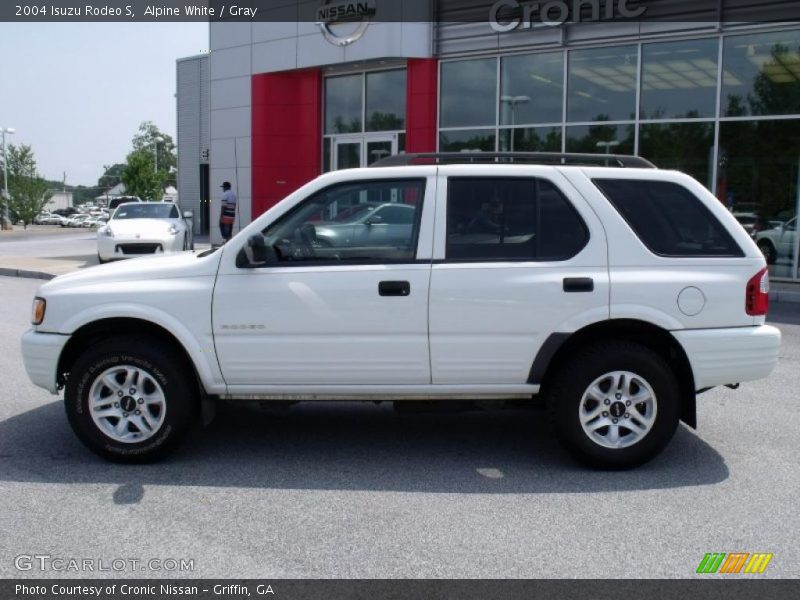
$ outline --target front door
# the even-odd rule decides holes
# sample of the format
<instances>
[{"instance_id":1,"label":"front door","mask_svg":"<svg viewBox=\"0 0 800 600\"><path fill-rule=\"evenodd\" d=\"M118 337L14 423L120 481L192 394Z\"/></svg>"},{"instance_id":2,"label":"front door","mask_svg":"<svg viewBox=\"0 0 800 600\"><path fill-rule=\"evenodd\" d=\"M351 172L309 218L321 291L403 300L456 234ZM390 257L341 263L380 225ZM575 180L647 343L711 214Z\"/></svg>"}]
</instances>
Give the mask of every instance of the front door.
<instances>
[{"instance_id":1,"label":"front door","mask_svg":"<svg viewBox=\"0 0 800 600\"><path fill-rule=\"evenodd\" d=\"M216 283L213 306L214 341L222 372L231 392L256 393L267 386L387 384L430 384L427 309L436 178L423 171L398 171L397 178L345 181L319 189L262 230L266 247L275 249L276 256L261 268L239 268L234 265L237 248L226 245L227 252Z\"/></svg>"},{"instance_id":2,"label":"front door","mask_svg":"<svg viewBox=\"0 0 800 600\"><path fill-rule=\"evenodd\" d=\"M396 154L398 150L398 141L397 134L373 134L375 135L337 136L333 138L333 166L334 170L353 168L366 167L383 158Z\"/></svg>"}]
</instances>

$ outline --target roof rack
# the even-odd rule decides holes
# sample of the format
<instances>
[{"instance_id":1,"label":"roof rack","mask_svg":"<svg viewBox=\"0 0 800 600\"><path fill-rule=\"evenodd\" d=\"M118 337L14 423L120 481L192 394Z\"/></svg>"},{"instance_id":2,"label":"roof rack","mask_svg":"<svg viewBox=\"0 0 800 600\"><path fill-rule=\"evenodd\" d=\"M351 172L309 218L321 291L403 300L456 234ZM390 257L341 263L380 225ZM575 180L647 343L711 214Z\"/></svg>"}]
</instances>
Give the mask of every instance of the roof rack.
<instances>
[{"instance_id":1,"label":"roof rack","mask_svg":"<svg viewBox=\"0 0 800 600\"><path fill-rule=\"evenodd\" d=\"M641 157L630 155L604 154L557 153L551 152L446 152L442 153L404 153L390 156L372 163L369 167L381 167L404 166L419 164L472 164L499 163L544 164L598 166L605 166L627 168L645 168L656 169L655 165Z\"/></svg>"}]
</instances>

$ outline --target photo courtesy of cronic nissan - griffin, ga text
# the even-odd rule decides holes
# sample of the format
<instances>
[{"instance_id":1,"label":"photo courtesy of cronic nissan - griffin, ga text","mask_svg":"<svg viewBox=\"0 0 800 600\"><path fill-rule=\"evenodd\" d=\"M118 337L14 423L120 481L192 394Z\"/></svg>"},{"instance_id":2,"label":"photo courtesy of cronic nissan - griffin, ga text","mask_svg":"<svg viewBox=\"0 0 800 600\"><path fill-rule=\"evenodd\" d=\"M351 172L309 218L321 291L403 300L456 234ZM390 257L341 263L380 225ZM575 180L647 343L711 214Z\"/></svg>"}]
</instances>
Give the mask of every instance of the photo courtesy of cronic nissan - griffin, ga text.
<instances>
[{"instance_id":1,"label":"photo courtesy of cronic nissan - griffin, ga text","mask_svg":"<svg viewBox=\"0 0 800 600\"><path fill-rule=\"evenodd\" d=\"M778 363L780 330L765 324L769 287L765 256L730 212L696 180L679 172L658 169L638 156L470 153L466 154L402 154L385 158L372 167L334 171L320 176L263 213L222 248L133 259L64 275L42 285L33 302L32 325L21 341L25 365L31 381L55 394L64 388L67 419L81 441L99 455L120 462L149 462L173 451L192 425L212 418L216 400L247 401L354 400L410 402L545 400L558 437L575 458L596 468L630 468L653 458L671 440L680 420L695 428L695 405L709 388L766 378Z\"/></svg>"}]
</instances>

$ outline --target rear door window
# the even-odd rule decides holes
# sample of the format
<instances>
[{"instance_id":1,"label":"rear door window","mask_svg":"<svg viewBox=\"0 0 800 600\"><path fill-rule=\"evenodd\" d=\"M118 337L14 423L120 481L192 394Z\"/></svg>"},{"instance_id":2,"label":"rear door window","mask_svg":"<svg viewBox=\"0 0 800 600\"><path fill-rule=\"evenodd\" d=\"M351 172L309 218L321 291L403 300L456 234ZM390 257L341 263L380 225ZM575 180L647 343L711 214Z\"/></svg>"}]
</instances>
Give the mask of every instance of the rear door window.
<instances>
[{"instance_id":1,"label":"rear door window","mask_svg":"<svg viewBox=\"0 0 800 600\"><path fill-rule=\"evenodd\" d=\"M593 181L649 250L660 256L673 257L743 257L743 252L727 230L707 207L691 191L676 183L664 181L617 179L602 179L593 179Z\"/></svg>"},{"instance_id":2,"label":"rear door window","mask_svg":"<svg viewBox=\"0 0 800 600\"><path fill-rule=\"evenodd\" d=\"M571 258L580 252L589 240L588 229L568 199L549 180L537 178L450 177L448 181L446 259L458 261L562 261Z\"/></svg>"}]
</instances>

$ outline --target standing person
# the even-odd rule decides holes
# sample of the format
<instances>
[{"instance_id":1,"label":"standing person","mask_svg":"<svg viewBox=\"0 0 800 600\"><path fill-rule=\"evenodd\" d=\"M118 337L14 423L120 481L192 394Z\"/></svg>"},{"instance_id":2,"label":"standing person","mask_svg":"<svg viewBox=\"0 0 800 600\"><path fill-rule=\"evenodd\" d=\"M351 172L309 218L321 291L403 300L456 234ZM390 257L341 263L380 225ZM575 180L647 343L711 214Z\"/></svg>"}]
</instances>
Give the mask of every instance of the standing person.
<instances>
[{"instance_id":1,"label":"standing person","mask_svg":"<svg viewBox=\"0 0 800 600\"><path fill-rule=\"evenodd\" d=\"M226 181L220 186L223 190L221 201L221 210L219 223L220 231L223 240L223 244L230 240L232 236L232 230L236 215L237 201L237 195L232 191L230 182Z\"/></svg>"}]
</instances>

